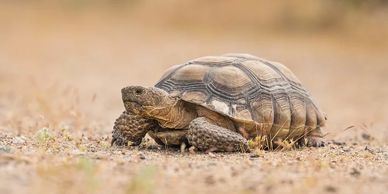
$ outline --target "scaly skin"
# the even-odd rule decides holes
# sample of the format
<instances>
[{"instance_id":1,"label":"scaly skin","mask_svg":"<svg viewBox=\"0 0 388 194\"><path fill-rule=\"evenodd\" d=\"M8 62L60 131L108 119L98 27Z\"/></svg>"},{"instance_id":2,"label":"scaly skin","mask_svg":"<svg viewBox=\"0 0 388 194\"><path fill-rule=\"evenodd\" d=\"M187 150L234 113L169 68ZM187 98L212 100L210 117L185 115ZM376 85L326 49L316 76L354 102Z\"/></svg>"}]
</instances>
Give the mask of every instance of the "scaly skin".
<instances>
[{"instance_id":1,"label":"scaly skin","mask_svg":"<svg viewBox=\"0 0 388 194\"><path fill-rule=\"evenodd\" d=\"M139 145L147 132L158 144L177 147L183 143L187 143L194 146L203 151L225 151L229 152L238 151L248 151L247 140L239 133L220 127L209 122L206 118L202 117L193 120L190 124L188 130L181 129L179 130L161 128L154 120L144 118L144 117L133 114L134 113L123 112L115 123L112 137L112 145L114 144L120 146L128 145L128 141L133 143L130 145ZM313 136L311 135L301 139L299 142L300 146L319 147L325 146L321 137Z\"/></svg>"},{"instance_id":2,"label":"scaly skin","mask_svg":"<svg viewBox=\"0 0 388 194\"><path fill-rule=\"evenodd\" d=\"M112 145L124 146L128 144L128 142L132 142L132 145L139 145L147 132L159 145L177 146L188 141L189 145L192 145L203 151L248 151L247 140L238 133L212 124L205 118L201 117L194 120L190 123L189 130L178 130L164 129L158 126L158 124L153 120L149 119L133 114L124 111L115 122L112 138Z\"/></svg>"},{"instance_id":3,"label":"scaly skin","mask_svg":"<svg viewBox=\"0 0 388 194\"><path fill-rule=\"evenodd\" d=\"M198 117L200 118L195 119L190 123L189 130L187 136L188 142L200 150L205 151L209 151L232 152L237 151L244 152L248 151L248 146L247 141L242 135L238 133L225 128L220 127L216 125L210 123L207 119L203 117Z\"/></svg>"},{"instance_id":4,"label":"scaly skin","mask_svg":"<svg viewBox=\"0 0 388 194\"><path fill-rule=\"evenodd\" d=\"M126 110L116 121L114 126L112 144L121 145L127 145L130 140L133 145L139 145L143 137L148 133L159 144L163 145L176 146L182 143L187 143L203 151L208 151L233 152L238 151L243 152L248 150L247 140L241 134L221 125L214 121L220 121L219 118L209 117L209 114L197 114L195 107L187 107L177 99L172 97L166 92L157 88L147 88L139 86L130 86L122 89L123 102ZM321 134L320 130L314 130L312 133L306 134L307 146L313 146L318 147L324 145L319 137Z\"/></svg>"},{"instance_id":5,"label":"scaly skin","mask_svg":"<svg viewBox=\"0 0 388 194\"><path fill-rule=\"evenodd\" d=\"M155 121L153 120L144 118L144 117L129 113L125 111L120 115L120 117L116 119L113 129L112 140L111 144L114 145L113 144L121 146L126 145L129 143L127 142L132 142L131 146L132 145L139 145L144 137L148 131L159 127Z\"/></svg>"},{"instance_id":6,"label":"scaly skin","mask_svg":"<svg viewBox=\"0 0 388 194\"><path fill-rule=\"evenodd\" d=\"M179 146L183 143L187 143L186 135L188 130L183 130L165 129L160 127L157 122L151 119L147 119L141 116L131 113L125 111L116 119L113 129L112 142L110 143L120 146L124 146L131 142L131 145L135 146L140 144L144 136L148 133L155 141L157 143L161 145L175 146Z\"/></svg>"}]
</instances>

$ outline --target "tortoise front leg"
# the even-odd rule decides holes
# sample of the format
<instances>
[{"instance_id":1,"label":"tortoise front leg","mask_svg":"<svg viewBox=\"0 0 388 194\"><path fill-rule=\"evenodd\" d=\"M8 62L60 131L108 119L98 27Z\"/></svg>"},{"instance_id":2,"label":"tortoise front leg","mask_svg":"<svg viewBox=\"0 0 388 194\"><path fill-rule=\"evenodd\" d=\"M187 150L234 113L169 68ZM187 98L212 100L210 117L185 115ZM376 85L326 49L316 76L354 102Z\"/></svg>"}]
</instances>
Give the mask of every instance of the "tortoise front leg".
<instances>
[{"instance_id":1,"label":"tortoise front leg","mask_svg":"<svg viewBox=\"0 0 388 194\"><path fill-rule=\"evenodd\" d=\"M210 123L207 119L203 117L198 118L193 120L190 124L188 130L187 138L190 145L192 145L200 150L205 151L235 152L237 151L244 152L248 151L248 146L247 141L242 135L238 133L222 127Z\"/></svg>"},{"instance_id":2,"label":"tortoise front leg","mask_svg":"<svg viewBox=\"0 0 388 194\"><path fill-rule=\"evenodd\" d=\"M128 145L128 142L131 142L131 145L139 145L146 134L147 132L156 127L158 127L157 123L155 121L124 111L120 116L120 117L116 119L113 129L112 133L112 139L111 144L113 145L114 144L119 146L123 146Z\"/></svg>"}]
</instances>

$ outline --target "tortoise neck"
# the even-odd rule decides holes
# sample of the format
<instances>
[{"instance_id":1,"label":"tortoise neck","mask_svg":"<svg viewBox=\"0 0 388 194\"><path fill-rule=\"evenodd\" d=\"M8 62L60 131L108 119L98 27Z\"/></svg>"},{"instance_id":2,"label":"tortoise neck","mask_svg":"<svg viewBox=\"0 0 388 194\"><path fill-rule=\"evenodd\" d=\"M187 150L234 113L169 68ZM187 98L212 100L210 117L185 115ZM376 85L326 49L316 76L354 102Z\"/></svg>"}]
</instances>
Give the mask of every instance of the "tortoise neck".
<instances>
[{"instance_id":1,"label":"tortoise neck","mask_svg":"<svg viewBox=\"0 0 388 194\"><path fill-rule=\"evenodd\" d=\"M156 108L154 107L150 107L145 111L148 117L150 117L158 121L161 127L166 128L182 129L187 128L190 122L197 116L195 111L193 111L193 109L188 108L185 102L184 101L178 100L173 105L165 107Z\"/></svg>"}]
</instances>

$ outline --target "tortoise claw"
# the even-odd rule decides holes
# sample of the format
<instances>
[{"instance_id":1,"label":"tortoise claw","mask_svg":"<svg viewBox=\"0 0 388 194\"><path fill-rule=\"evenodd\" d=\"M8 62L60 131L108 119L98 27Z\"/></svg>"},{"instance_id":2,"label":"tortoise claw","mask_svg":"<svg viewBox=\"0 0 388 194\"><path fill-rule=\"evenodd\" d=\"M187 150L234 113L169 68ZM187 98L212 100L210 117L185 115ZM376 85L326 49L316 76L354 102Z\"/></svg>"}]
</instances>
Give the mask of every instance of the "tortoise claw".
<instances>
[{"instance_id":1,"label":"tortoise claw","mask_svg":"<svg viewBox=\"0 0 388 194\"><path fill-rule=\"evenodd\" d=\"M322 138L318 137L307 137L307 146L310 147L324 147L325 145L325 143Z\"/></svg>"}]
</instances>

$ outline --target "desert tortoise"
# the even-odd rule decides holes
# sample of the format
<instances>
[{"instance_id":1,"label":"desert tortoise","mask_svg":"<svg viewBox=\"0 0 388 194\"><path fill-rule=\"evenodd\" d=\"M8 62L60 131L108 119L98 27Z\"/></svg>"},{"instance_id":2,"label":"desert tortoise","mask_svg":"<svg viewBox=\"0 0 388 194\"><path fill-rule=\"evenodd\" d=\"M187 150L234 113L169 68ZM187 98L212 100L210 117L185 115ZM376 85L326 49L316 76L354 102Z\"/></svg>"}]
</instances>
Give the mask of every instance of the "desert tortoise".
<instances>
[{"instance_id":1,"label":"desert tortoise","mask_svg":"<svg viewBox=\"0 0 388 194\"><path fill-rule=\"evenodd\" d=\"M307 140L309 146L323 146L321 128L325 122L325 117L296 77L288 68L281 64L263 59L247 54L228 54L220 56L210 56L198 58L183 64L173 66L165 73L154 87L130 86L122 89L122 97L126 111L116 120L113 132L112 144L123 145L129 141L138 146L147 132L158 144L173 145L179 145L185 142L201 150L224 151L242 151L247 150L247 140L265 136L268 142L287 139L301 142Z\"/></svg>"}]
</instances>

